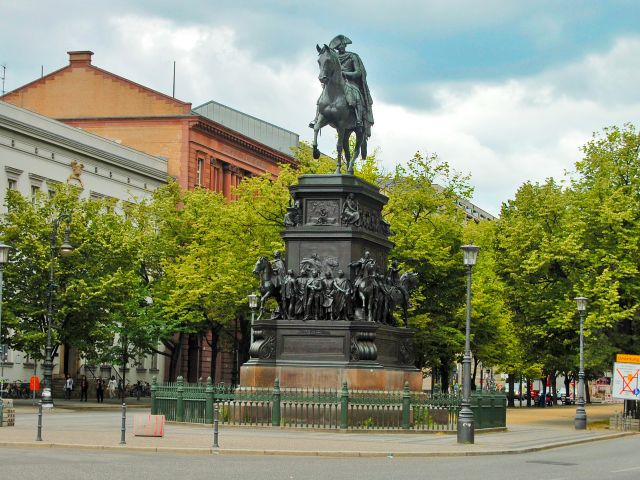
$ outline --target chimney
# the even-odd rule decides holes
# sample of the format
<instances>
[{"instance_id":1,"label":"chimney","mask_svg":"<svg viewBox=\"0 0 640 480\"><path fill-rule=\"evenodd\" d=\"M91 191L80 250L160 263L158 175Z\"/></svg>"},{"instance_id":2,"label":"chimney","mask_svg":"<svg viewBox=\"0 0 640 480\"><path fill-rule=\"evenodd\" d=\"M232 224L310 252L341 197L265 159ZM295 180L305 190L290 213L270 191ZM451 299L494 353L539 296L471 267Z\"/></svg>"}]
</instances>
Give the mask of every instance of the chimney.
<instances>
[{"instance_id":1,"label":"chimney","mask_svg":"<svg viewBox=\"0 0 640 480\"><path fill-rule=\"evenodd\" d=\"M90 51L68 51L70 65L78 66L85 65L91 65L91 59L94 52Z\"/></svg>"}]
</instances>

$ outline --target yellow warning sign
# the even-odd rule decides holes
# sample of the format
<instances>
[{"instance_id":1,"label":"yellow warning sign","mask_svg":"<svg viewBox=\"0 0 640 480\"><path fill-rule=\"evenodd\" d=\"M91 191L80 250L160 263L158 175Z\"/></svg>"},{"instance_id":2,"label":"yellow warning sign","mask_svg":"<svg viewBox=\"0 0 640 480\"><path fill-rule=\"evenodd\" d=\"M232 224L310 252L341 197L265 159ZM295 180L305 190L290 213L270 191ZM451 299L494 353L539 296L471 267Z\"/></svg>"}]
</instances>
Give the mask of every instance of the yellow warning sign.
<instances>
[{"instance_id":1,"label":"yellow warning sign","mask_svg":"<svg viewBox=\"0 0 640 480\"><path fill-rule=\"evenodd\" d=\"M633 363L640 364L640 355L628 354L617 354L616 357L616 362L623 363Z\"/></svg>"}]
</instances>

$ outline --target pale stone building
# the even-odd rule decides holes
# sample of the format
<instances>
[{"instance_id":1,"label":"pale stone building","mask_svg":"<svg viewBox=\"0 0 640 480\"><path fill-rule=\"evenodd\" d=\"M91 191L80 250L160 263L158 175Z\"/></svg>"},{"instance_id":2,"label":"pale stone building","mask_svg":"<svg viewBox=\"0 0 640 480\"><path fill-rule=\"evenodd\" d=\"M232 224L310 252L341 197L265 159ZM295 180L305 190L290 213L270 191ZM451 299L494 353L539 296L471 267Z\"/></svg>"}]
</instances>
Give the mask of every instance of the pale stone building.
<instances>
[{"instance_id":1,"label":"pale stone building","mask_svg":"<svg viewBox=\"0 0 640 480\"><path fill-rule=\"evenodd\" d=\"M167 160L150 155L8 103L0 101L0 195L3 200L2 212L6 212L4 201L7 189L17 190L27 197L33 197L39 192L46 194L58 183L70 183L82 188L81 197L100 198L108 197L127 202L134 202L148 196L167 181ZM60 347L59 354L54 360L54 378L66 372L77 378L84 374L91 380L95 377L119 376L121 372L110 365L86 366L77 353ZM11 382L27 382L34 372L42 378L42 366L35 363L21 352L8 350L5 361L0 364L4 378ZM126 375L127 382L134 383L138 380L149 383L153 374L162 379L164 362L160 361L155 354L132 362Z\"/></svg>"}]
</instances>

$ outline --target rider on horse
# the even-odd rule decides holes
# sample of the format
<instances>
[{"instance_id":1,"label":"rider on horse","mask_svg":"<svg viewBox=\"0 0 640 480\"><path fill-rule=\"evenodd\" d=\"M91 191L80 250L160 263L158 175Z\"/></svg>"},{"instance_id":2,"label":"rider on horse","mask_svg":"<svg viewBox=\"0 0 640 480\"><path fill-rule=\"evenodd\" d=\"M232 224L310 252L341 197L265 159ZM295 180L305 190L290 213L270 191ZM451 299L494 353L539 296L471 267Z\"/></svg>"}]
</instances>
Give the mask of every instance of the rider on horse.
<instances>
[{"instance_id":1,"label":"rider on horse","mask_svg":"<svg viewBox=\"0 0 640 480\"><path fill-rule=\"evenodd\" d=\"M375 260L371 256L369 251L365 251L363 257L357 261L350 263L349 266L356 268L355 277L354 288L356 291L363 278L369 276L370 269L372 271L375 266Z\"/></svg>"},{"instance_id":2,"label":"rider on horse","mask_svg":"<svg viewBox=\"0 0 640 480\"><path fill-rule=\"evenodd\" d=\"M366 78L366 71L362 61L356 53L346 51L346 46L352 43L350 39L343 35L338 35L329 43L329 47L337 52L340 63L343 76L346 81L346 87L345 94L348 105L355 109L356 121L356 127L363 127L368 138L371 134L371 126L374 122L372 111L372 105L373 101L369 90ZM309 127L313 128L317 120L317 113L315 119L310 123Z\"/></svg>"}]
</instances>

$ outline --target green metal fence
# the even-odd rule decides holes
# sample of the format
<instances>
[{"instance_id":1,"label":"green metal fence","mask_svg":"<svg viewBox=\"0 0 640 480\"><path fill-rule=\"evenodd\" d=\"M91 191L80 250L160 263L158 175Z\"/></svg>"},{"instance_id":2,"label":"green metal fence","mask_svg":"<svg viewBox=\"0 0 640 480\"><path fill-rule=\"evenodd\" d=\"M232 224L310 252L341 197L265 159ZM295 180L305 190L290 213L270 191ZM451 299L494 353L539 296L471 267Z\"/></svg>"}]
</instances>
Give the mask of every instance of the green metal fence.
<instances>
[{"instance_id":1,"label":"green metal fence","mask_svg":"<svg viewBox=\"0 0 640 480\"><path fill-rule=\"evenodd\" d=\"M182 377L178 377L178 381L174 383L157 384L155 378L151 387L152 401L152 414L163 414L168 421L199 423L213 423L214 404L219 407L219 421L224 424L278 426L297 428L369 430L404 430L446 432L456 431L461 398L457 395L416 393L410 392L408 384L400 391L349 390L345 381L341 390L323 389L281 389L277 379L273 388L254 388L213 385L209 377L206 384L185 384ZM497 428L506 427L506 395L496 392L475 392L472 396L472 409L474 413L476 429Z\"/></svg>"}]
</instances>

